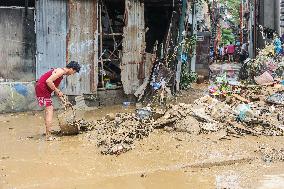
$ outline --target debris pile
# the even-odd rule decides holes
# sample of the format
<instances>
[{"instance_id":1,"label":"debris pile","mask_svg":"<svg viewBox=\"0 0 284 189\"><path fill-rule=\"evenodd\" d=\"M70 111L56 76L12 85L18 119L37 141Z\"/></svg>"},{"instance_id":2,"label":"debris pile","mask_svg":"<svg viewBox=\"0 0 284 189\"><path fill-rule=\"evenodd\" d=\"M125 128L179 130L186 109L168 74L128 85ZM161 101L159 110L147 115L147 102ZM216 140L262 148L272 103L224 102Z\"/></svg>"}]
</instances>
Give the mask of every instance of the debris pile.
<instances>
[{"instance_id":1,"label":"debris pile","mask_svg":"<svg viewBox=\"0 0 284 189\"><path fill-rule=\"evenodd\" d=\"M99 148L102 154L118 154L129 151L135 147L135 142L146 137L155 129L163 129L167 131L183 132L196 135L202 133L206 134L219 132L222 133L222 138L237 137L248 135L283 136L284 124L284 110L282 105L272 104L265 99L264 96L272 94L278 91L273 87L269 86L265 88L254 87L249 90L241 89L239 95L233 95L229 96L223 101L221 101L209 96L205 96L195 100L193 104L189 104L181 103L176 105L170 104L163 108L156 107L152 109L148 108L137 109L136 113L119 113L115 115L108 115L102 119L92 124L81 122L81 126L81 130L88 131L94 129L93 134ZM245 95L250 95L247 100ZM277 101L276 96L273 101Z\"/></svg>"},{"instance_id":2,"label":"debris pile","mask_svg":"<svg viewBox=\"0 0 284 189\"><path fill-rule=\"evenodd\" d=\"M134 114L128 113L119 113L114 116L109 115L95 123L95 127L94 134L99 148L102 154L118 155L118 154L129 151L135 147L135 141L142 139L147 136L152 132L153 128L149 120L143 120L138 117Z\"/></svg>"},{"instance_id":3,"label":"debris pile","mask_svg":"<svg viewBox=\"0 0 284 189\"><path fill-rule=\"evenodd\" d=\"M278 149L267 147L260 147L259 151L261 155L263 161L267 162L268 163L276 161L284 161L284 149Z\"/></svg>"},{"instance_id":4,"label":"debris pile","mask_svg":"<svg viewBox=\"0 0 284 189\"><path fill-rule=\"evenodd\" d=\"M173 76L174 75L172 71L166 65L163 59L155 62L153 66L152 71L150 78L146 78L144 82L137 90L134 94L138 99L138 101L148 101L154 103L162 104L166 102L166 100L172 97L172 93L170 88L167 86L169 86Z\"/></svg>"},{"instance_id":5,"label":"debris pile","mask_svg":"<svg viewBox=\"0 0 284 189\"><path fill-rule=\"evenodd\" d=\"M172 106L166 111L164 115L154 122L154 128L162 128L166 127L166 130L182 131L194 134L202 133L215 132L222 130L226 130L228 136L231 135L243 135L248 134L255 135L278 136L283 135L283 121L280 117L282 111L278 107L267 104L262 104L265 102L258 102L249 104L245 104L235 98L235 104L228 104L228 103L219 101L209 96L205 96L195 101L193 105L180 104L178 105Z\"/></svg>"},{"instance_id":6,"label":"debris pile","mask_svg":"<svg viewBox=\"0 0 284 189\"><path fill-rule=\"evenodd\" d=\"M76 127L78 127L81 132L86 131L90 131L94 129L94 122L90 121L87 121L83 119L79 119L81 120L77 120L72 124Z\"/></svg>"},{"instance_id":7,"label":"debris pile","mask_svg":"<svg viewBox=\"0 0 284 189\"><path fill-rule=\"evenodd\" d=\"M256 58L254 59L247 59L244 63L241 69L240 74L240 79L250 83L264 84L266 82L262 83L257 81L265 76L267 77L265 78L273 78L282 77L284 69L284 65L283 58L276 44L279 39L277 37L274 41L274 43L268 44L262 49L260 50ZM266 76L269 75L269 77Z\"/></svg>"}]
</instances>

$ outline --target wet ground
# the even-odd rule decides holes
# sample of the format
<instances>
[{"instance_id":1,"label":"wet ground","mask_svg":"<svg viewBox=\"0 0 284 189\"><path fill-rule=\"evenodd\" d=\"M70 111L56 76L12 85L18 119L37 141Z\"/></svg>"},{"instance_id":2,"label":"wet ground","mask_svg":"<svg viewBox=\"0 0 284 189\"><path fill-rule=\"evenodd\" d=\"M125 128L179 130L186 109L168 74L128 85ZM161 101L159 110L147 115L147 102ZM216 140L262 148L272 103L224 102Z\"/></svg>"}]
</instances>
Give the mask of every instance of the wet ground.
<instances>
[{"instance_id":1,"label":"wet ground","mask_svg":"<svg viewBox=\"0 0 284 189\"><path fill-rule=\"evenodd\" d=\"M220 136L213 134L196 136L183 133L171 133L161 130L156 130L148 137L137 143L135 149L119 156L109 156L101 155L98 149L88 133L72 136L59 137L56 141L48 142L44 141L43 112L30 113L19 114L8 114L0 115L0 188L30 188L117 188L216 188L284 188L284 162L264 162L258 152L259 146L267 146L279 149L283 147L284 137L266 137L246 136L239 138L233 138L229 140L220 140ZM106 114L124 111L132 111L131 107L127 109L120 106L115 106L88 112L80 112L79 115L90 120L98 119ZM184 93L182 97L186 100L192 99ZM55 126L53 129L58 130Z\"/></svg>"}]
</instances>

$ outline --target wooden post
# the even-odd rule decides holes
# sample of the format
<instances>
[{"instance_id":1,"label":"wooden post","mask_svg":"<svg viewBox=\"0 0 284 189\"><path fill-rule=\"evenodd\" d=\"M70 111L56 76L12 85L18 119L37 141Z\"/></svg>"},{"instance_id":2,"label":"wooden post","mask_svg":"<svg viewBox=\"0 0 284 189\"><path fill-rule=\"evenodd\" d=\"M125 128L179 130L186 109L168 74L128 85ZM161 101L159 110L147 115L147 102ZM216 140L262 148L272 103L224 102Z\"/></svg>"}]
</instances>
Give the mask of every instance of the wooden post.
<instances>
[{"instance_id":1,"label":"wooden post","mask_svg":"<svg viewBox=\"0 0 284 189\"><path fill-rule=\"evenodd\" d=\"M93 62L91 66L92 69L91 74L91 89L92 93L97 93L98 77L98 6L98 2L99 1L95 0L94 1L93 19L93 39L94 43L93 44L94 50L93 54L94 54L93 58Z\"/></svg>"},{"instance_id":2,"label":"wooden post","mask_svg":"<svg viewBox=\"0 0 284 189\"><path fill-rule=\"evenodd\" d=\"M103 78L104 74L103 75L104 70L103 65L104 65L103 58L103 38L102 23L102 8L100 4L99 8L100 8L99 12L100 16L99 25L100 23L100 57L101 69L100 71L101 73L102 85L104 89L104 82Z\"/></svg>"}]
</instances>

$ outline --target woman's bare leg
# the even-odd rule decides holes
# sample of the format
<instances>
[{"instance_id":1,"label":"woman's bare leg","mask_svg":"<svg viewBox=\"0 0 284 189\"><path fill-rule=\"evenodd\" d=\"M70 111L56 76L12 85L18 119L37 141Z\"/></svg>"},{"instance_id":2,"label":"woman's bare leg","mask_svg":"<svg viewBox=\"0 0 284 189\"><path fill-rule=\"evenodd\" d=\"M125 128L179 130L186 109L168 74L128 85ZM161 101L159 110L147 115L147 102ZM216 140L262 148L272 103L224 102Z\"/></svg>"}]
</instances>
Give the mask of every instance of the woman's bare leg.
<instances>
[{"instance_id":1,"label":"woman's bare leg","mask_svg":"<svg viewBox=\"0 0 284 189\"><path fill-rule=\"evenodd\" d=\"M53 107L52 105L47 107L46 106L45 113L45 118L46 134L46 138L48 139L51 135L51 131L50 131L52 126L53 112Z\"/></svg>"}]
</instances>

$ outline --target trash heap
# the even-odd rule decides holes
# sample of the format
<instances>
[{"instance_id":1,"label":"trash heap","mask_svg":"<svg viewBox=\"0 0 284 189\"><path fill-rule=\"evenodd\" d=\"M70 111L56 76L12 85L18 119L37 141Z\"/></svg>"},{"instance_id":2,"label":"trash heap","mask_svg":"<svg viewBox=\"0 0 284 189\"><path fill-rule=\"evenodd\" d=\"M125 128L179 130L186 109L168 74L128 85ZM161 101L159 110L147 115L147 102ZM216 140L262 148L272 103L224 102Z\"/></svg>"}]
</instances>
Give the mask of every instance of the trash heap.
<instances>
[{"instance_id":1,"label":"trash heap","mask_svg":"<svg viewBox=\"0 0 284 189\"><path fill-rule=\"evenodd\" d=\"M284 127L283 122L284 120L282 115L283 111L281 107L274 106L262 101L257 101L253 103L244 103L240 100L240 96L234 97L228 97L227 101L222 102L209 96L205 96L195 101L193 105L181 104L171 107L162 117L155 121L156 124L154 124L156 128L167 127L171 127L173 130L186 132L194 134L225 131L227 136L241 135L245 135L249 134L254 135L277 136L282 136Z\"/></svg>"},{"instance_id":2,"label":"trash heap","mask_svg":"<svg viewBox=\"0 0 284 189\"><path fill-rule=\"evenodd\" d=\"M176 105L170 104L162 108L158 107L152 108L148 107L136 110L136 113L119 113L107 116L97 121L91 125L85 123L86 127L81 126L81 130L89 131L92 130L91 134L96 142L102 154L117 155L128 151L134 148L136 142L148 136L155 129L163 129L170 132L181 132L193 135L213 133L222 133L222 137L228 138L233 137L240 137L245 135L283 136L284 124L284 112L283 105L284 93L278 92L282 89L275 86L255 86L250 88L246 87L239 87L239 95L234 94L221 101L210 96L204 96L196 100L191 104L180 103Z\"/></svg>"},{"instance_id":3,"label":"trash heap","mask_svg":"<svg viewBox=\"0 0 284 189\"><path fill-rule=\"evenodd\" d=\"M264 84L269 81L265 80L260 80L260 82L259 83L259 79L271 78L273 83L273 79L279 78L283 77L284 69L284 63L282 53L282 49L279 49L278 44L279 39L277 37L274 41L274 43L268 44L262 49L259 52L256 58L254 59L247 59L242 66L239 77L240 77L240 79L248 83L253 84L260 84L260 85Z\"/></svg>"}]
</instances>

